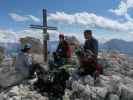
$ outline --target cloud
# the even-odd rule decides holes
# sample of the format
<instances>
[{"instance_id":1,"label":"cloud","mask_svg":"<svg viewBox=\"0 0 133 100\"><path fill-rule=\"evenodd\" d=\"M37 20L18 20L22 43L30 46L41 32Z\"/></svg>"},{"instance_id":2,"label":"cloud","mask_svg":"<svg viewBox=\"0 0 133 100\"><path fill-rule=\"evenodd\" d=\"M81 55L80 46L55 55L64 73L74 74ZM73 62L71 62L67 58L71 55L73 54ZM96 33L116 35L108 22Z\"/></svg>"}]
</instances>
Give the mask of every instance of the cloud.
<instances>
[{"instance_id":1,"label":"cloud","mask_svg":"<svg viewBox=\"0 0 133 100\"><path fill-rule=\"evenodd\" d=\"M40 22L40 19L32 15L20 15L16 13L9 13L9 15L12 19L13 20L17 22L23 22L31 20L32 21L36 22Z\"/></svg>"},{"instance_id":2,"label":"cloud","mask_svg":"<svg viewBox=\"0 0 133 100\"><path fill-rule=\"evenodd\" d=\"M133 37L133 31L128 33L130 34L129 35Z\"/></svg>"},{"instance_id":3,"label":"cloud","mask_svg":"<svg viewBox=\"0 0 133 100\"><path fill-rule=\"evenodd\" d=\"M36 38L41 40L42 43L43 41L43 35L41 30L30 29L26 29L19 31L16 32L11 30L0 29L0 42L8 43L9 42L14 43L19 42L19 39L22 38L27 37L27 36ZM50 40L53 41L58 39L58 36L59 32L57 31L48 31L50 35Z\"/></svg>"},{"instance_id":4,"label":"cloud","mask_svg":"<svg viewBox=\"0 0 133 100\"><path fill-rule=\"evenodd\" d=\"M17 42L17 36L15 32L11 30L6 30L0 29L0 42Z\"/></svg>"},{"instance_id":5,"label":"cloud","mask_svg":"<svg viewBox=\"0 0 133 100\"><path fill-rule=\"evenodd\" d=\"M9 29L6 30L0 29L0 44L1 42L8 43L19 43L20 38L22 38L27 37L27 36L36 38L41 40L42 44L43 42L43 36L42 31L33 29L25 29L20 31L14 32L16 31L8 30ZM50 30L50 31L47 32L50 34L50 41L57 41L58 39L59 33L61 32L57 31ZM79 32L75 33L71 33L72 32L68 33L64 33L64 35L70 36L74 36L78 39L79 39L82 44L84 41L84 39L83 34L77 33ZM120 38L118 37L110 37L100 36L96 36L96 37L100 43L104 43L110 40L116 38ZM133 38L132 39L133 35L133 31L131 32L130 32L126 35L128 38L129 39L125 38L123 38L121 39L127 40L131 40L132 42Z\"/></svg>"},{"instance_id":6,"label":"cloud","mask_svg":"<svg viewBox=\"0 0 133 100\"><path fill-rule=\"evenodd\" d=\"M133 22L133 20L129 14L125 14L125 18L129 21Z\"/></svg>"},{"instance_id":7,"label":"cloud","mask_svg":"<svg viewBox=\"0 0 133 100\"><path fill-rule=\"evenodd\" d=\"M101 37L99 39L98 37L98 42L103 44L104 43L105 43L113 38L109 38Z\"/></svg>"},{"instance_id":8,"label":"cloud","mask_svg":"<svg viewBox=\"0 0 133 100\"><path fill-rule=\"evenodd\" d=\"M109 11L117 15L121 16L126 14L128 9L126 1L125 3L124 0L122 0L116 9L110 9Z\"/></svg>"},{"instance_id":9,"label":"cloud","mask_svg":"<svg viewBox=\"0 0 133 100\"><path fill-rule=\"evenodd\" d=\"M40 39L42 39L42 35L41 31L37 30L30 30L30 29L14 32L16 31L8 30L9 29L5 30L0 29L0 42L5 42L5 43L9 42L14 43L15 42L19 42L19 39L27 36L34 37Z\"/></svg>"},{"instance_id":10,"label":"cloud","mask_svg":"<svg viewBox=\"0 0 133 100\"><path fill-rule=\"evenodd\" d=\"M128 10L132 8L133 8L133 0L121 0L117 8L113 9L110 9L109 11L119 16L125 16L126 19L130 21L133 20L128 13Z\"/></svg>"},{"instance_id":11,"label":"cloud","mask_svg":"<svg viewBox=\"0 0 133 100\"><path fill-rule=\"evenodd\" d=\"M17 33L18 41L20 37L21 38L22 38L27 36L36 38L41 39L42 39L42 32L39 30L25 29L24 30L16 32Z\"/></svg>"},{"instance_id":12,"label":"cloud","mask_svg":"<svg viewBox=\"0 0 133 100\"><path fill-rule=\"evenodd\" d=\"M133 23L129 21L124 22L120 22L116 20L114 20L101 16L97 16L97 15L93 13L81 12L82 13L69 14L62 12L57 12L55 13L49 14L48 19L50 21L56 22L57 23L61 23L65 24L70 25L74 24L86 27L86 26L95 27L101 28L104 29L116 31L133 31Z\"/></svg>"},{"instance_id":13,"label":"cloud","mask_svg":"<svg viewBox=\"0 0 133 100\"><path fill-rule=\"evenodd\" d=\"M32 15L29 15L30 18L35 22L40 22L40 19Z\"/></svg>"},{"instance_id":14,"label":"cloud","mask_svg":"<svg viewBox=\"0 0 133 100\"><path fill-rule=\"evenodd\" d=\"M29 20L29 18L25 16L22 16L18 14L14 13L9 13L9 15L14 21L19 22L23 22Z\"/></svg>"}]
</instances>

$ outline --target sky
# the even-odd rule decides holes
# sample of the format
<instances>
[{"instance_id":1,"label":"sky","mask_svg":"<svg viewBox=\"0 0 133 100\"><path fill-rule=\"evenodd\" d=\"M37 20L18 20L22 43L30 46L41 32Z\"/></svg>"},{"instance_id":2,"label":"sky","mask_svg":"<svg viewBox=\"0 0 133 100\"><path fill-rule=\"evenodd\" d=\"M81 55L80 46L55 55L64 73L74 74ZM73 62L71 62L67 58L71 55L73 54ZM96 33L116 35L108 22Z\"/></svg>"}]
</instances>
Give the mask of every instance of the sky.
<instances>
[{"instance_id":1,"label":"sky","mask_svg":"<svg viewBox=\"0 0 133 100\"><path fill-rule=\"evenodd\" d=\"M39 30L30 29L29 26L31 24L37 24L41 25L42 23L42 10L43 8L47 9L48 15L48 25L57 27L59 29L56 31L49 31L51 40L57 39L59 33L63 33L70 36L72 35L76 36L82 43L84 41L83 34L84 30L88 29L92 30L94 37L98 39L101 42L105 42L111 39L123 39L127 41L133 41L133 11L132 13L133 7L133 0L0 0L0 32L0 42L17 42L20 37L29 36L37 37L42 39L42 32Z\"/></svg>"}]
</instances>

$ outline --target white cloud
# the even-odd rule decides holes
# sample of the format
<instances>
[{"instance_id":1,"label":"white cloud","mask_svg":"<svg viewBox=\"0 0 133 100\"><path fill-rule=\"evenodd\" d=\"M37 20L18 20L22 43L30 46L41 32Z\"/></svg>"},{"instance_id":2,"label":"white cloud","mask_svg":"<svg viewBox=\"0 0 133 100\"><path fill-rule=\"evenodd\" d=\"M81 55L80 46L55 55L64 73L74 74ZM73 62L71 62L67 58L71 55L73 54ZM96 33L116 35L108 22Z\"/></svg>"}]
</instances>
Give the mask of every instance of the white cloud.
<instances>
[{"instance_id":1,"label":"white cloud","mask_svg":"<svg viewBox=\"0 0 133 100\"><path fill-rule=\"evenodd\" d=\"M17 31L17 32L10 30L6 30L0 29L0 42L8 43L9 42L14 43L15 42L19 42L19 39L22 38L29 36L29 37L33 37L39 39L43 42L43 35L41 30L35 30L29 29L25 29L21 31ZM57 40L58 38L58 36L59 32L55 31L48 31L50 35L50 40Z\"/></svg>"},{"instance_id":2,"label":"white cloud","mask_svg":"<svg viewBox=\"0 0 133 100\"><path fill-rule=\"evenodd\" d=\"M133 32L129 32L129 36L132 36L133 38Z\"/></svg>"},{"instance_id":3,"label":"white cloud","mask_svg":"<svg viewBox=\"0 0 133 100\"><path fill-rule=\"evenodd\" d=\"M17 33L18 38L20 38L28 36L40 39L43 43L43 32L41 30L31 29L27 29L17 32L18 34ZM49 30L48 32L50 36L50 39L51 41L58 40L58 38L59 32L57 31Z\"/></svg>"},{"instance_id":4,"label":"white cloud","mask_svg":"<svg viewBox=\"0 0 133 100\"><path fill-rule=\"evenodd\" d=\"M131 8L133 8L133 0L121 0L120 3L117 8L113 9L110 9L109 11L119 16L125 16L126 19L130 21L133 20L128 13L128 10Z\"/></svg>"},{"instance_id":5,"label":"white cloud","mask_svg":"<svg viewBox=\"0 0 133 100\"><path fill-rule=\"evenodd\" d=\"M123 0L126 4L127 5L127 9L132 8L133 8L133 0Z\"/></svg>"},{"instance_id":6,"label":"white cloud","mask_svg":"<svg viewBox=\"0 0 133 100\"><path fill-rule=\"evenodd\" d=\"M11 30L4 30L0 29L0 42L9 43L9 42L12 43L18 43L20 38L22 38L27 37L27 36L36 38L41 40L42 44L43 42L43 36L42 31L39 30L25 29L24 30L15 32ZM64 33L64 35L71 36L75 36L82 44L84 41L84 39L83 34L77 33L73 33L69 32L71 33ZM57 31L48 31L50 35L50 41L57 41L58 39L58 35L61 33ZM100 43L104 43L110 40L111 39L115 38L113 37L108 37L100 36L96 36L96 37ZM132 41L133 40L132 36L133 38L133 32L129 32L126 36L129 38L123 38L124 40L128 40ZM115 37L118 38L120 37Z\"/></svg>"},{"instance_id":7,"label":"white cloud","mask_svg":"<svg viewBox=\"0 0 133 100\"><path fill-rule=\"evenodd\" d=\"M129 14L125 14L125 18L129 21L133 22L133 20Z\"/></svg>"},{"instance_id":8,"label":"white cloud","mask_svg":"<svg viewBox=\"0 0 133 100\"><path fill-rule=\"evenodd\" d=\"M27 36L36 38L41 39L42 39L42 32L40 30L36 30L27 29L20 31L19 31L16 33L19 41L19 38L22 38Z\"/></svg>"},{"instance_id":9,"label":"white cloud","mask_svg":"<svg viewBox=\"0 0 133 100\"><path fill-rule=\"evenodd\" d=\"M0 42L17 42L17 37L16 33L11 30L4 30L0 29Z\"/></svg>"},{"instance_id":10,"label":"white cloud","mask_svg":"<svg viewBox=\"0 0 133 100\"><path fill-rule=\"evenodd\" d=\"M40 22L40 19L32 15L29 15L30 18L35 22Z\"/></svg>"},{"instance_id":11,"label":"white cloud","mask_svg":"<svg viewBox=\"0 0 133 100\"><path fill-rule=\"evenodd\" d=\"M29 18L25 16L22 16L18 14L14 13L9 13L9 15L14 21L19 22L23 22L29 20Z\"/></svg>"},{"instance_id":12,"label":"white cloud","mask_svg":"<svg viewBox=\"0 0 133 100\"><path fill-rule=\"evenodd\" d=\"M14 21L19 22L23 22L31 20L35 22L40 22L40 19L32 15L20 15L16 13L9 13L9 15Z\"/></svg>"},{"instance_id":13,"label":"white cloud","mask_svg":"<svg viewBox=\"0 0 133 100\"><path fill-rule=\"evenodd\" d=\"M116 14L117 15L122 16L120 15L125 15L127 13L128 7L126 2L123 1L125 0L122 0L116 9L110 9L109 11Z\"/></svg>"},{"instance_id":14,"label":"white cloud","mask_svg":"<svg viewBox=\"0 0 133 100\"><path fill-rule=\"evenodd\" d=\"M133 31L133 23L129 21L123 22L118 22L120 21L110 19L105 17L99 16L97 16L97 15L93 13L81 12L82 13L69 14L62 12L56 12L58 13L53 13L48 16L48 20L51 21L55 21L57 23L62 23L67 24L69 25L74 24L82 26L83 26L87 27L85 26L97 27L105 29L107 29L115 31Z\"/></svg>"},{"instance_id":15,"label":"white cloud","mask_svg":"<svg viewBox=\"0 0 133 100\"><path fill-rule=\"evenodd\" d=\"M110 38L100 37L99 39L98 37L98 42L101 43L105 43L110 40L112 39Z\"/></svg>"},{"instance_id":16,"label":"white cloud","mask_svg":"<svg viewBox=\"0 0 133 100\"><path fill-rule=\"evenodd\" d=\"M31 30L29 29L16 32L15 32L11 30L1 30L0 28L0 42L7 42L5 43L9 42L14 43L15 42L19 42L19 39L27 36L34 37L40 39L42 39L42 35L41 31L37 30Z\"/></svg>"}]
</instances>

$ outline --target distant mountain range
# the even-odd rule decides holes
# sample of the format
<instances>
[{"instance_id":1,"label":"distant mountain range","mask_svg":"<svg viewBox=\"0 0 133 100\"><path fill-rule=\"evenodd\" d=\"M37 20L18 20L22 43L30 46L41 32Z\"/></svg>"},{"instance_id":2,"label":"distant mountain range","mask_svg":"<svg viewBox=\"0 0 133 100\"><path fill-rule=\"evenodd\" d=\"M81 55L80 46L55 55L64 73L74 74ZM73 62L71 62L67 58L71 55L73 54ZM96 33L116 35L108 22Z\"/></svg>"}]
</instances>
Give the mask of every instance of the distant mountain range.
<instances>
[{"instance_id":1,"label":"distant mountain range","mask_svg":"<svg viewBox=\"0 0 133 100\"><path fill-rule=\"evenodd\" d=\"M133 41L126 41L118 39L113 39L105 43L101 44L100 43L99 50L104 50L102 49L107 50L116 50L122 53L126 54L131 55L133 56ZM20 50L20 44L18 43L0 43L0 47L4 47L5 49L5 54L8 55L13 55ZM58 41L49 41L48 44L48 51L51 53L55 51L57 47L58 43Z\"/></svg>"},{"instance_id":2,"label":"distant mountain range","mask_svg":"<svg viewBox=\"0 0 133 100\"><path fill-rule=\"evenodd\" d=\"M100 44L100 49L111 50L116 50L120 52L125 54L132 55L133 57L133 41L127 41L119 39L113 39L103 44Z\"/></svg>"}]
</instances>

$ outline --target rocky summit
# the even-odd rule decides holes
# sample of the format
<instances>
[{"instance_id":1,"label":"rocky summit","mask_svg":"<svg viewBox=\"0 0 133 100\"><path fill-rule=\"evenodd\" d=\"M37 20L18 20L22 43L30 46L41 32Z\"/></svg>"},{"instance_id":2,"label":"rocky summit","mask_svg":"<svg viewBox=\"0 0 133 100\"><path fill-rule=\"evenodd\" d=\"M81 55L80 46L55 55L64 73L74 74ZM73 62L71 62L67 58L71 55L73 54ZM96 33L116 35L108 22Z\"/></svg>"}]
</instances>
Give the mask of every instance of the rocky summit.
<instances>
[{"instance_id":1,"label":"rocky summit","mask_svg":"<svg viewBox=\"0 0 133 100\"><path fill-rule=\"evenodd\" d=\"M132 68L133 64L132 59L132 57L128 57L127 55L115 53L101 53L99 56L99 65L103 67L103 74L101 74L95 81L90 75L78 78L71 76L69 81L72 88L71 91L70 100L107 100L133 100L133 85L132 87L133 82L132 75L133 75Z\"/></svg>"},{"instance_id":2,"label":"rocky summit","mask_svg":"<svg viewBox=\"0 0 133 100\"><path fill-rule=\"evenodd\" d=\"M6 90L2 90L4 91L0 93L0 100L48 100L48 98L44 96L40 95L42 94L37 93L37 91L32 90L30 86L31 85L25 84L20 84L20 85L12 87L12 88Z\"/></svg>"},{"instance_id":3,"label":"rocky summit","mask_svg":"<svg viewBox=\"0 0 133 100\"><path fill-rule=\"evenodd\" d=\"M105 52L103 53L99 53L99 65L102 66L103 70L103 72L95 81L91 76L87 75L88 76L81 77L73 73L76 71L76 68L70 68L71 75L69 79L66 83L67 83L67 87L65 91L64 100L133 100L133 58L128 56L124 54L114 53L109 52ZM37 90L34 90L32 86L32 84L37 80L35 79L27 82L27 81L22 83L18 85L13 86L5 89L1 88L0 93L0 100L48 100L48 99L47 95L43 95L37 92ZM3 72L3 69L6 68L7 71L7 67L3 67L2 66L0 71ZM0 84L2 84L2 83L0 80Z\"/></svg>"}]
</instances>

